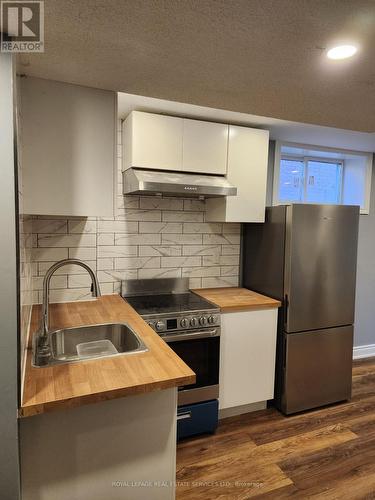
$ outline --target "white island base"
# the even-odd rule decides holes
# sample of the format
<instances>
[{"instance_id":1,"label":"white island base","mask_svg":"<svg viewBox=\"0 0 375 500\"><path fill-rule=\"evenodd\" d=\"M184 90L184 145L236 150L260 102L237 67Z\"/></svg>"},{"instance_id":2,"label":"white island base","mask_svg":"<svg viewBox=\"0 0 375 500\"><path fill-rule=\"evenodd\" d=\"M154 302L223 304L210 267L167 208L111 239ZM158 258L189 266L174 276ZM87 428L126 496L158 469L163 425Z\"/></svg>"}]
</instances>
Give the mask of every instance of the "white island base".
<instances>
[{"instance_id":1,"label":"white island base","mask_svg":"<svg viewBox=\"0 0 375 500\"><path fill-rule=\"evenodd\" d=\"M134 396L48 413L26 418L20 419L20 439L22 494L22 500L121 500L173 500L175 496L176 450L176 423L177 389L173 388L160 391Z\"/></svg>"}]
</instances>

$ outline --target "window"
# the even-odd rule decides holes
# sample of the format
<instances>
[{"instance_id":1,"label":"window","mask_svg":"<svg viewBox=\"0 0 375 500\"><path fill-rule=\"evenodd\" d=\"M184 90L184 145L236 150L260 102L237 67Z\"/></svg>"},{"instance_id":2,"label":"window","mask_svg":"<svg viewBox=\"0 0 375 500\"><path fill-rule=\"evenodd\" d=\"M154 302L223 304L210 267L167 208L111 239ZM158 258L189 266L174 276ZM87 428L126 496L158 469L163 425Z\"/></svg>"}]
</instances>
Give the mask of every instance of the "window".
<instances>
[{"instance_id":1,"label":"window","mask_svg":"<svg viewBox=\"0 0 375 500\"><path fill-rule=\"evenodd\" d=\"M343 163L338 161L335 162L302 158L303 159L294 159L286 157L281 157L280 164L279 193L279 202L335 203L336 204L341 203L342 187L342 179Z\"/></svg>"},{"instance_id":2,"label":"window","mask_svg":"<svg viewBox=\"0 0 375 500\"><path fill-rule=\"evenodd\" d=\"M372 159L372 154L350 152L327 149L321 149L304 146L278 143L276 148L275 161L274 189L273 204L302 203L337 204L351 204L360 205L362 213L368 213L369 205Z\"/></svg>"}]
</instances>

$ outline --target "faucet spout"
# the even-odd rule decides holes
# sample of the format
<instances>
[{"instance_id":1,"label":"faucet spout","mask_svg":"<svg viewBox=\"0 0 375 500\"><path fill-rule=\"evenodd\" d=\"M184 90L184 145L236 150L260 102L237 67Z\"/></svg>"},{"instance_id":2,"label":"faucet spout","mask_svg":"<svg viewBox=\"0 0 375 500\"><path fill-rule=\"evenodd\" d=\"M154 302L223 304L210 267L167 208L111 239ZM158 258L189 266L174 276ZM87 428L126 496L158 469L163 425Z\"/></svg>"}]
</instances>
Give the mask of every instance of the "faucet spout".
<instances>
[{"instance_id":1,"label":"faucet spout","mask_svg":"<svg viewBox=\"0 0 375 500\"><path fill-rule=\"evenodd\" d=\"M78 259L66 259L59 261L50 267L44 276L43 285L42 319L38 339L38 345L44 355L49 356L48 336L49 326L49 300L50 280L56 270L66 265L77 265L83 267L90 275L92 282L92 286L91 290L94 297L98 297L101 296L99 283L96 275L89 265Z\"/></svg>"}]
</instances>

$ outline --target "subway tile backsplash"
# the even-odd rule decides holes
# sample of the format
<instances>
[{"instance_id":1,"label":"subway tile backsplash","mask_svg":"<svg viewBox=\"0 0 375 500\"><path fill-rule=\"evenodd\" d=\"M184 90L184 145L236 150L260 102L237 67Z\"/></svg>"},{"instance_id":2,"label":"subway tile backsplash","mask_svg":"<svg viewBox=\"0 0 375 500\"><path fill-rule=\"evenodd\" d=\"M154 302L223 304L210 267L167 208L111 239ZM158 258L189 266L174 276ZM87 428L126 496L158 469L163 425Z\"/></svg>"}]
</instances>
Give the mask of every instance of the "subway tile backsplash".
<instances>
[{"instance_id":1,"label":"subway tile backsplash","mask_svg":"<svg viewBox=\"0 0 375 500\"><path fill-rule=\"evenodd\" d=\"M21 213L22 209L22 194L20 191L19 196L19 206L20 210L19 223L19 241L20 263L20 355L22 370L24 365L27 336L31 313L31 308L33 303L39 292L34 292L33 277L33 270L35 266L31 263L32 241L32 221L31 217Z\"/></svg>"},{"instance_id":2,"label":"subway tile backsplash","mask_svg":"<svg viewBox=\"0 0 375 500\"><path fill-rule=\"evenodd\" d=\"M120 292L120 280L143 278L188 277L191 287L238 286L240 242L240 224L205 222L205 202L197 199L184 199L177 197L121 196L121 157L118 161L119 177L116 216L112 218L69 218L44 215L32 219L32 265L34 300L38 302L42 300L42 279L48 267L58 260L70 257L85 260L97 273L103 294ZM51 301L59 302L91 298L89 276L79 266L68 266L59 270L51 281Z\"/></svg>"}]
</instances>

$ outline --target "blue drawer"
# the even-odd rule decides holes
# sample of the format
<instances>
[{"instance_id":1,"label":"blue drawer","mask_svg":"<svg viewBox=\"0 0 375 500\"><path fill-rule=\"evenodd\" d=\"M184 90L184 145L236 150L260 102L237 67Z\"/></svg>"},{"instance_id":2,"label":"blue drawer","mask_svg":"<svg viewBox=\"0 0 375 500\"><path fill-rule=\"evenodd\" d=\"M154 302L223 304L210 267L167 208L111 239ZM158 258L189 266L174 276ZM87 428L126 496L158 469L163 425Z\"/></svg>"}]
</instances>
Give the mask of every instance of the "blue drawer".
<instances>
[{"instance_id":1,"label":"blue drawer","mask_svg":"<svg viewBox=\"0 0 375 500\"><path fill-rule=\"evenodd\" d=\"M178 407L177 416L177 440L198 434L205 433L214 433L218 424L218 400L213 400L211 401Z\"/></svg>"}]
</instances>

